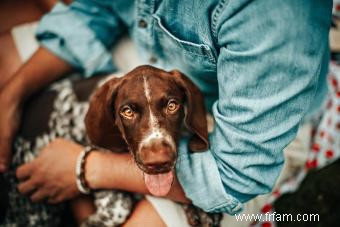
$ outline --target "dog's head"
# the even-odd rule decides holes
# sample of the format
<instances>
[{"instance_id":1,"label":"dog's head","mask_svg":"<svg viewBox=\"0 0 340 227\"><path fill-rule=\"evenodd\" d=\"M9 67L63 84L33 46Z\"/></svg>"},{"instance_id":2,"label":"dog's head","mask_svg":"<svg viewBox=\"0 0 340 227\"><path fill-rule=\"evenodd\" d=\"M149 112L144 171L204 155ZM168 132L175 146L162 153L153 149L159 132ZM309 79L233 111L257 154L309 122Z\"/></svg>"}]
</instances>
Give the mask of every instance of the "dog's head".
<instances>
[{"instance_id":1,"label":"dog's head","mask_svg":"<svg viewBox=\"0 0 340 227\"><path fill-rule=\"evenodd\" d=\"M165 194L167 190L159 191L153 190L152 184L160 188L162 184L172 182L172 170L175 164L177 156L177 148L182 122L193 134L189 144L189 149L193 152L205 151L208 147L206 112L204 106L202 95L197 87L185 76L177 70L168 72L149 66L139 66L121 78L114 78L108 81L95 92L90 101L90 106L85 120L88 137L93 144L116 152L130 150L138 166L145 174L145 182L152 194ZM164 186L163 188L171 189Z\"/></svg>"}]
</instances>

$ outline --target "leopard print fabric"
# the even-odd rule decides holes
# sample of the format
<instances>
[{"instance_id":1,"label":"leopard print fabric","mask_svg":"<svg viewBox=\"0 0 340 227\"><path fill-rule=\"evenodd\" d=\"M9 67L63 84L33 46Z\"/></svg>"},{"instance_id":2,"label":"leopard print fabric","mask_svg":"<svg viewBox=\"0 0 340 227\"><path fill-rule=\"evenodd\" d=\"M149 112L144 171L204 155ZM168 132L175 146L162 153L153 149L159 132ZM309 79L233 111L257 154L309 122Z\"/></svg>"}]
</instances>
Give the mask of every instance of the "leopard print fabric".
<instances>
[{"instance_id":1,"label":"leopard print fabric","mask_svg":"<svg viewBox=\"0 0 340 227\"><path fill-rule=\"evenodd\" d=\"M8 183L8 204L4 218L0 226L10 227L19 226L50 227L59 226L61 222L62 213L66 204L52 205L45 203L32 203L28 197L20 195L16 188L19 183L15 176L15 169L22 164L33 160L38 155L40 150L55 138L60 137L68 139L84 145L86 144L84 118L88 108L88 99L80 100L75 91L74 84L69 80L64 80L53 85L42 95L38 95L32 104L28 104L28 110L24 112L28 119L24 116L22 129L16 139L14 145L14 153L10 170L5 176L5 179ZM134 199L133 195L127 192L112 190L95 192L94 195L97 212L88 218L81 226L119 226L127 219L133 207ZM44 123L44 118L48 124Z\"/></svg>"}]
</instances>

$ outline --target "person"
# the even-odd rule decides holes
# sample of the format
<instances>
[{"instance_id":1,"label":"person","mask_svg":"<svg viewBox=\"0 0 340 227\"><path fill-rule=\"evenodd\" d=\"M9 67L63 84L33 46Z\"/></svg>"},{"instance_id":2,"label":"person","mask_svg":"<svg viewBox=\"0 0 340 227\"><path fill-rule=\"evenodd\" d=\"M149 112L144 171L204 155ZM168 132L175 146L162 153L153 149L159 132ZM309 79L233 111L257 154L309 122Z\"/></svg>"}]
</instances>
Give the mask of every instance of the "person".
<instances>
[{"instance_id":1,"label":"person","mask_svg":"<svg viewBox=\"0 0 340 227\"><path fill-rule=\"evenodd\" d=\"M209 135L210 149L205 153L189 154L186 139L181 140L179 151L179 161L176 166L177 178L167 198L182 202L189 201L208 212L222 212L233 214L242 211L242 204L261 194L269 193L284 163L282 151L294 138L300 123L306 115L317 111L327 91L325 78L329 56L328 47L328 34L331 22L332 1L249 1L160 1L91 1L79 0L67 6L59 2L51 12L43 18L37 32L42 47L15 74L0 91L0 102L3 109L0 113L0 171L6 171L10 158L11 141L19 126L20 110L25 99L40 89L70 71L79 70L86 77L101 73L110 73L116 70L109 51L124 31L128 31L146 63L168 70L176 68L188 75L204 93L208 109L212 112L215 123L214 131ZM31 197L34 201L47 200L54 203L75 197L79 192L76 187L74 172L76 158L83 148L79 145L67 140L57 139L44 148L37 159L18 168L17 175L22 182L19 186L19 191L25 194L35 190ZM87 159L86 178L91 189L120 189L148 194L137 166L131 165L128 155L92 152Z\"/></svg>"}]
</instances>

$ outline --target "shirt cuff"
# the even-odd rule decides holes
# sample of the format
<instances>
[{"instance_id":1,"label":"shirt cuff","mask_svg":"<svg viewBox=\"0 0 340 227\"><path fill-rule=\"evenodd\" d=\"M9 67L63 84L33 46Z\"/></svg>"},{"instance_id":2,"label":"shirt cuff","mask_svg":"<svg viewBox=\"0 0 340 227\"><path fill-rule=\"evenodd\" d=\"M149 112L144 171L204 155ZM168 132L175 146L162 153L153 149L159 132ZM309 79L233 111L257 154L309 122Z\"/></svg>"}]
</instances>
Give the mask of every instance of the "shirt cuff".
<instances>
[{"instance_id":1,"label":"shirt cuff","mask_svg":"<svg viewBox=\"0 0 340 227\"><path fill-rule=\"evenodd\" d=\"M111 73L117 70L115 66L114 66L111 53L96 37L93 31L65 5L62 3L58 3L49 14L43 17L37 29L36 36L40 44L62 59L69 63L74 67L82 71L86 78L94 74L103 73Z\"/></svg>"},{"instance_id":2,"label":"shirt cuff","mask_svg":"<svg viewBox=\"0 0 340 227\"><path fill-rule=\"evenodd\" d=\"M227 192L223 186L218 168L215 159L210 151L195 153L191 153L188 149L188 138L184 138L180 141L178 158L176 166L176 173L179 181L187 197L192 201L194 205L199 207L208 212L225 212L231 214L235 214L241 212L243 208L242 203L234 197L227 193Z\"/></svg>"}]
</instances>

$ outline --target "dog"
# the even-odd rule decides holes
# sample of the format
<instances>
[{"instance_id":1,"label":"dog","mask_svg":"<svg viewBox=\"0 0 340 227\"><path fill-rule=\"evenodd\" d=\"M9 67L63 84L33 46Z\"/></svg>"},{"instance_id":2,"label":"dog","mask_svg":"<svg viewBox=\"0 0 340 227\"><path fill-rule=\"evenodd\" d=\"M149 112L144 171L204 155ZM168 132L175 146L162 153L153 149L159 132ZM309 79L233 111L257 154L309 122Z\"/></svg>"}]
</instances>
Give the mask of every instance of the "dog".
<instances>
[{"instance_id":1,"label":"dog","mask_svg":"<svg viewBox=\"0 0 340 227\"><path fill-rule=\"evenodd\" d=\"M137 164L144 173L144 177L147 188L152 194L161 196L167 194L170 189L174 177L173 169L177 159L177 147L181 132L181 126L186 125L193 135L188 146L192 152L204 152L208 147L207 128L203 98L199 90L191 81L178 71L167 72L150 66L140 66L121 78L109 78L105 76L97 76L89 79L63 80L55 82L51 86L35 95L25 103L21 127L15 139L13 146L13 157L9 172L4 177L4 181L8 200L6 212L0 221L0 225L38 226L58 226L63 225L62 213L65 212L65 204L51 205L44 203L32 203L27 197L20 195L16 188L19 183L15 176L15 169L22 164L33 160L39 153L41 149L56 138L63 138L71 140L83 145L89 145L90 141L94 145L116 152L130 152ZM100 190L93 193L96 212L83 222L81 226L121 226L129 216L136 200L135 195L124 191L114 190ZM194 226L217 226L221 217L220 214L207 214L200 209L191 205L184 205L189 223Z\"/></svg>"},{"instance_id":2,"label":"dog","mask_svg":"<svg viewBox=\"0 0 340 227\"><path fill-rule=\"evenodd\" d=\"M85 119L86 130L89 139L94 145L114 151L123 152L130 152L139 168L143 171L145 184L150 193L156 196L166 196L170 190L174 177L174 168L177 158L177 149L183 123L192 134L188 145L191 152L204 152L209 148L206 112L204 105L203 96L198 88L183 74L176 70L168 72L151 66L144 65L136 68L121 78L113 78L107 82L95 92L90 101L89 109ZM206 214L201 210L190 205L185 207L189 223L193 226L218 226L221 219L221 214Z\"/></svg>"}]
</instances>

